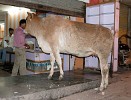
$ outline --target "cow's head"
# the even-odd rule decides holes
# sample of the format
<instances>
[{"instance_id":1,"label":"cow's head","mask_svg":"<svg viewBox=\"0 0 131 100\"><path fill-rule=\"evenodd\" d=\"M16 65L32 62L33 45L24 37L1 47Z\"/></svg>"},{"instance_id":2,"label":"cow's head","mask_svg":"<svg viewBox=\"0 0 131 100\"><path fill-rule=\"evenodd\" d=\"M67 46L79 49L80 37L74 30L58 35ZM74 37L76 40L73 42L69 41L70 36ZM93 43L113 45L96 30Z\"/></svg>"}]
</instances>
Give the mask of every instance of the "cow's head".
<instances>
[{"instance_id":1,"label":"cow's head","mask_svg":"<svg viewBox=\"0 0 131 100\"><path fill-rule=\"evenodd\" d=\"M25 30L26 32L31 34L32 35L36 34L35 33L36 26L37 28L38 26L37 27L38 18L36 14L27 12L28 15L26 19L26 29Z\"/></svg>"}]
</instances>

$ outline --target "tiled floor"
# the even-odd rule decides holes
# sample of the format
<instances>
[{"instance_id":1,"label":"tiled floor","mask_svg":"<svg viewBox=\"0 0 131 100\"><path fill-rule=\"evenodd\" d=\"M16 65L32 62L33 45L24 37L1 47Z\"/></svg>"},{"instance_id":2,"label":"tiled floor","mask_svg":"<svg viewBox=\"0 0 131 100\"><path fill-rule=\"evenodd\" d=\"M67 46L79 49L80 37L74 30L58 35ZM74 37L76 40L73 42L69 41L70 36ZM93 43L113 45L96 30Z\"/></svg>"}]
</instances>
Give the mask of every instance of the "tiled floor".
<instances>
[{"instance_id":1,"label":"tiled floor","mask_svg":"<svg viewBox=\"0 0 131 100\"><path fill-rule=\"evenodd\" d=\"M13 65L8 64L4 66L0 61L0 77L6 77L11 76L11 72L12 68Z\"/></svg>"},{"instance_id":2,"label":"tiled floor","mask_svg":"<svg viewBox=\"0 0 131 100\"><path fill-rule=\"evenodd\" d=\"M11 75L10 73L1 69L0 70L0 77L7 77Z\"/></svg>"},{"instance_id":3,"label":"tiled floor","mask_svg":"<svg viewBox=\"0 0 131 100\"><path fill-rule=\"evenodd\" d=\"M0 88L0 97L6 98L14 96L23 96L24 99L24 95L29 95L29 97L32 97L32 95L29 94L31 94L33 93L34 96L35 92L36 94L34 97L38 95L37 93L41 92L45 94L41 94L41 96L47 95L46 95L47 90L50 90L51 93L47 93L50 94L51 94L54 89L60 89L62 87L67 87L68 89L68 86L73 86L73 89L71 87L70 90L78 89L83 88L83 84L82 86L76 86L74 89L74 85L79 84L79 83L82 84L90 82L96 82L96 81L101 79L100 71L84 70L86 71L73 71L65 72L65 76L63 80L61 81L58 80L59 73L55 73L52 81L47 79L48 74L30 75L22 76L10 77L6 77L11 75L7 72L2 70L2 65L0 68L0 83L1 81ZM114 75L113 79L110 79L110 82L113 82L115 79L115 81L119 79L119 77L117 77ZM88 86L92 86L93 85L98 83L91 83L91 85L89 83ZM120 74L123 73L124 70L121 70ZM9 100L15 100L13 99L15 98L11 99ZM28 100L33 100L34 99L30 99ZM61 91L57 91L58 93ZM63 93L63 91L60 92ZM51 96L49 95L47 96ZM25 99L27 100L29 99Z\"/></svg>"},{"instance_id":4,"label":"tiled floor","mask_svg":"<svg viewBox=\"0 0 131 100\"><path fill-rule=\"evenodd\" d=\"M88 87L89 89L92 85L93 87L97 85L101 76L99 76L101 75L96 73L91 74L87 74L86 72L77 71L73 72L72 71L68 72L65 72L64 75L64 79L60 81L58 80L59 74L60 73L55 73L52 80L49 80L47 79L48 75L46 72L45 74L33 75L18 76L12 77L0 77L0 82L3 84L0 84L0 100L3 98L12 98L9 100L15 100L15 97L13 96L16 96L18 100L18 97L26 98L28 97L28 99L22 99L25 100L37 100L35 98L41 98L39 97L45 98L46 95L48 99L49 98L52 97L52 98L56 98L56 96L68 94L68 96L70 91L70 93L74 93L80 91L81 91L86 87L84 84L88 85ZM47 100L45 99L38 99L41 100ZM65 92L65 90L67 91L69 92ZM97 83L94 82L98 81L97 82ZM57 94L54 93L58 93L59 94ZM33 96L33 99L30 98L32 98ZM81 86L78 86L79 85ZM25 97L24 96L25 94Z\"/></svg>"}]
</instances>

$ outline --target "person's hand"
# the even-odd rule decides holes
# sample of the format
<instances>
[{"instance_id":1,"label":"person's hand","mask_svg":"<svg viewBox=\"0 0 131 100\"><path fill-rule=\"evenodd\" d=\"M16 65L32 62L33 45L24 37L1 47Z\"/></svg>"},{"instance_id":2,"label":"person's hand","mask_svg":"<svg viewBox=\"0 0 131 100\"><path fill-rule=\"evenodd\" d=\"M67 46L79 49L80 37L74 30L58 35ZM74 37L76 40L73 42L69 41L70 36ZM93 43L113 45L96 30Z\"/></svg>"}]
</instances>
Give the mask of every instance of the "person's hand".
<instances>
[{"instance_id":1,"label":"person's hand","mask_svg":"<svg viewBox=\"0 0 131 100\"><path fill-rule=\"evenodd\" d=\"M9 40L4 40L8 43L9 43Z\"/></svg>"},{"instance_id":2,"label":"person's hand","mask_svg":"<svg viewBox=\"0 0 131 100\"><path fill-rule=\"evenodd\" d=\"M26 33L26 38L35 38L35 36L34 36L29 33L27 35Z\"/></svg>"},{"instance_id":3,"label":"person's hand","mask_svg":"<svg viewBox=\"0 0 131 100\"><path fill-rule=\"evenodd\" d=\"M26 49L30 49L30 46L27 44L24 45Z\"/></svg>"}]
</instances>

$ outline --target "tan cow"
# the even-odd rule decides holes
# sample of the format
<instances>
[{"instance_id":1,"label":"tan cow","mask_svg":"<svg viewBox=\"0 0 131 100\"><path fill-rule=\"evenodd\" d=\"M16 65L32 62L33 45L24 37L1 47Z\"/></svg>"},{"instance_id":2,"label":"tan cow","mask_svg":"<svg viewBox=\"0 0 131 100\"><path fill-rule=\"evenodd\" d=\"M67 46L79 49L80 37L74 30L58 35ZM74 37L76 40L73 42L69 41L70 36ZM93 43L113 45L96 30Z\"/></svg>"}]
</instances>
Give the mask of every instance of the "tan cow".
<instances>
[{"instance_id":1,"label":"tan cow","mask_svg":"<svg viewBox=\"0 0 131 100\"><path fill-rule=\"evenodd\" d=\"M58 63L60 71L60 75L59 77L60 81L63 77L64 73L63 74L62 64L61 60L60 53L65 53L74 55L80 57L84 57L92 55L95 55L99 57L101 69L102 79L100 87L100 90L102 90L107 87L108 83L108 71L109 73L107 61L109 54L111 51L113 43L113 36L111 32L108 28L103 27L99 25L87 24L78 22L70 21L61 17L62 16L51 15L47 17L43 18L41 18L34 14L28 13L26 31L37 38L39 46L42 48L43 52L48 53L50 53L51 59L51 68L50 73L48 77L50 79L52 76L54 72L53 66L55 61Z\"/></svg>"}]
</instances>

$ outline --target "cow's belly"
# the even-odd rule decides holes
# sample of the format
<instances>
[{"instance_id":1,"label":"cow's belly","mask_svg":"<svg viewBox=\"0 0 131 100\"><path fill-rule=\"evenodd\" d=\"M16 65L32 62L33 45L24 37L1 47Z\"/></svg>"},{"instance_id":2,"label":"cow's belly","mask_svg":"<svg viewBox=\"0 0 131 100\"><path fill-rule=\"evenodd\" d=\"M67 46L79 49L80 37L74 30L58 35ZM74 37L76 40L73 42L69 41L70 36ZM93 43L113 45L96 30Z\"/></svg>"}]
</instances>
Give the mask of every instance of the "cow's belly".
<instances>
[{"instance_id":1,"label":"cow's belly","mask_svg":"<svg viewBox=\"0 0 131 100\"><path fill-rule=\"evenodd\" d=\"M44 41L40 41L38 40L39 47L41 47L42 51L46 53L51 53L51 49L48 43Z\"/></svg>"},{"instance_id":2,"label":"cow's belly","mask_svg":"<svg viewBox=\"0 0 131 100\"><path fill-rule=\"evenodd\" d=\"M94 52L90 51L84 51L86 52L82 51L84 52L81 51L73 54L73 55L80 57L85 57L93 55L91 56L96 56L98 55Z\"/></svg>"},{"instance_id":3,"label":"cow's belly","mask_svg":"<svg viewBox=\"0 0 131 100\"><path fill-rule=\"evenodd\" d=\"M83 57L93 55L95 54L93 48L92 49L92 44L87 42L84 38L80 39L82 38L79 39L75 38L74 37L78 37L79 36L75 36L75 34L73 38L72 36L65 35L61 35L60 39L59 37L59 42L60 46L59 44L60 47L59 48L61 53L63 53L75 55L79 57ZM67 34L66 32L65 34Z\"/></svg>"},{"instance_id":4,"label":"cow's belly","mask_svg":"<svg viewBox=\"0 0 131 100\"><path fill-rule=\"evenodd\" d=\"M85 48L81 48L77 49L79 48L74 49L70 48L71 49L64 49L60 52L63 53L70 54L80 57L84 57L94 55L92 56L97 56L97 55L91 48L83 49Z\"/></svg>"}]
</instances>

